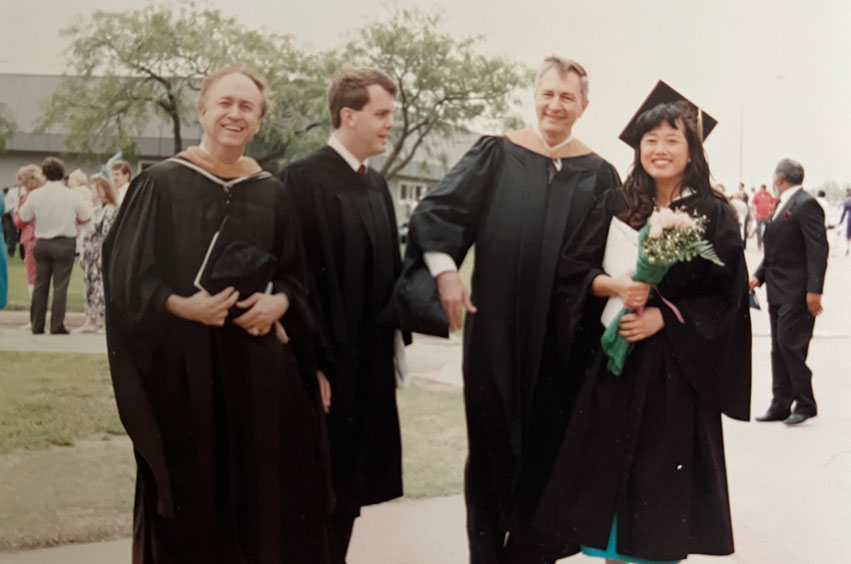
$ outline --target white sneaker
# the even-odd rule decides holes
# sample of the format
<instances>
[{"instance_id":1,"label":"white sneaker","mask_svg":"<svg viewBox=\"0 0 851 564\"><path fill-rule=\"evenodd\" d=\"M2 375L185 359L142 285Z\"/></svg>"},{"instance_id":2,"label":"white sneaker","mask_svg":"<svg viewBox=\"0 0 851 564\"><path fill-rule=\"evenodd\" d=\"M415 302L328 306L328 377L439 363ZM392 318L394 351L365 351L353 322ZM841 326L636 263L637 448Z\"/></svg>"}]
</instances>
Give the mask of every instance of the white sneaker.
<instances>
[{"instance_id":1,"label":"white sneaker","mask_svg":"<svg viewBox=\"0 0 851 564\"><path fill-rule=\"evenodd\" d=\"M76 328L71 331L71 333L95 333L97 329L96 325L87 321L80 327Z\"/></svg>"}]
</instances>

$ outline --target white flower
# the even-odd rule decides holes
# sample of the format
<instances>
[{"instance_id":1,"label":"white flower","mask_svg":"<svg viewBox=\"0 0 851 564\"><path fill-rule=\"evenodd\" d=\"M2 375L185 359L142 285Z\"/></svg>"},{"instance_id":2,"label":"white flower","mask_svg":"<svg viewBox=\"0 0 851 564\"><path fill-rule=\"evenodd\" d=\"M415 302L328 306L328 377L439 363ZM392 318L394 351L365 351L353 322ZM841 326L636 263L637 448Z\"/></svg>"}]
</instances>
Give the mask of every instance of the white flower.
<instances>
[{"instance_id":1,"label":"white flower","mask_svg":"<svg viewBox=\"0 0 851 564\"><path fill-rule=\"evenodd\" d=\"M694 218L685 211L677 211L673 213L672 227L680 228L684 228L693 227L695 224Z\"/></svg>"}]
</instances>

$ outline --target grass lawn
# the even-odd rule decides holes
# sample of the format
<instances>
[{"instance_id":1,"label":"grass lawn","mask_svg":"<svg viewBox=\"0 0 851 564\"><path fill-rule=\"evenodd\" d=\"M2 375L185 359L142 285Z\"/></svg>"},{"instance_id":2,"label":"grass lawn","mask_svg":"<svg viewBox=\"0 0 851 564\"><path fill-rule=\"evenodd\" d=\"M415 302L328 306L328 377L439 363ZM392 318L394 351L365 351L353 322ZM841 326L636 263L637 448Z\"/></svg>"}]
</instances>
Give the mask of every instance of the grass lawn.
<instances>
[{"instance_id":1,"label":"grass lawn","mask_svg":"<svg viewBox=\"0 0 851 564\"><path fill-rule=\"evenodd\" d=\"M0 352L0 477L0 551L75 542L86 542L130 535L135 472L132 448L117 417L105 355ZM405 490L408 497L420 498L461 492L466 442L461 390L416 383L398 393L403 440Z\"/></svg>"},{"instance_id":2,"label":"grass lawn","mask_svg":"<svg viewBox=\"0 0 851 564\"><path fill-rule=\"evenodd\" d=\"M30 300L27 288L25 266L18 253L13 257L8 258L8 303L6 308L10 310L29 310ZM75 264L72 271L67 297L66 311L83 311L84 303L84 293L83 272L79 265ZM52 303L49 299L48 306Z\"/></svg>"}]
</instances>

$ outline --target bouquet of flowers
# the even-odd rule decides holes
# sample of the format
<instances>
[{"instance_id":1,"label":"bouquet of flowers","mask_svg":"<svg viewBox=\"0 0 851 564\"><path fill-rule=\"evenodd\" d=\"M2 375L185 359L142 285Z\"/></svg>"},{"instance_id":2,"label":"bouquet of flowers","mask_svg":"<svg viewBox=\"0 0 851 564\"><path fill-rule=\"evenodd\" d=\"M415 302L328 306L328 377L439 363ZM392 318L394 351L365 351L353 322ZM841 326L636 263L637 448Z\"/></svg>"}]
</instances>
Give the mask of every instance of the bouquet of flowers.
<instances>
[{"instance_id":1,"label":"bouquet of flowers","mask_svg":"<svg viewBox=\"0 0 851 564\"><path fill-rule=\"evenodd\" d=\"M674 211L666 206L651 213L645 225L639 232L639 255L633 280L655 285L661 282L670 267L679 262L690 261L696 257L701 257L721 266L724 266L711 244L703 238L705 230L706 216L695 217L682 210ZM633 311L624 307L606 329L601 339L602 347L608 358L608 369L615 375L621 375L627 355L633 346L618 334L621 317ZM682 322L683 321L673 304L669 304ZM640 307L637 314L641 315L644 309Z\"/></svg>"}]
</instances>

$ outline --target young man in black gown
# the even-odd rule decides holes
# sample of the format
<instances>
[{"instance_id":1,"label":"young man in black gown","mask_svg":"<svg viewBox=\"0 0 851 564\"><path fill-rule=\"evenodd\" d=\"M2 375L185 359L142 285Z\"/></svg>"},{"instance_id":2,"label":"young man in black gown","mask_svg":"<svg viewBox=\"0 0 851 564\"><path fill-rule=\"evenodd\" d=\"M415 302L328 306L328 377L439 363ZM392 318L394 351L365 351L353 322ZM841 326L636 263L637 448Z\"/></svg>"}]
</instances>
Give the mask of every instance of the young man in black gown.
<instances>
[{"instance_id":1,"label":"young man in black gown","mask_svg":"<svg viewBox=\"0 0 851 564\"><path fill-rule=\"evenodd\" d=\"M323 339L316 352L317 377L326 411L336 505L330 528L333 563L344 563L354 523L362 506L386 501L402 495L401 444L395 393L394 356L395 330L376 321L389 298L401 264L395 210L384 178L366 160L385 151L392 124L396 86L385 74L373 69L345 67L333 75L328 96L334 130L327 145L287 167L281 176L296 205L311 278L311 289Z\"/></svg>"}]
</instances>

